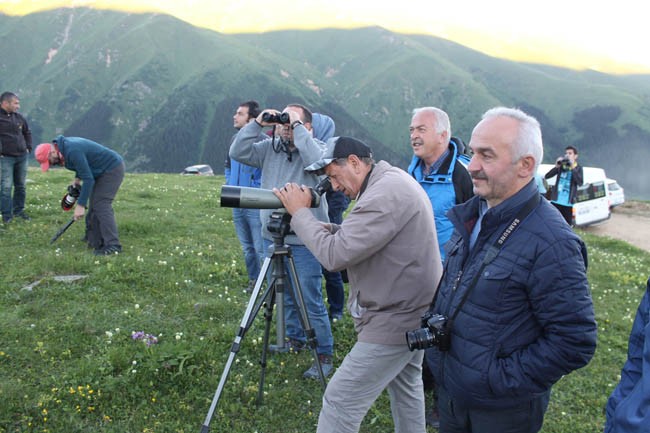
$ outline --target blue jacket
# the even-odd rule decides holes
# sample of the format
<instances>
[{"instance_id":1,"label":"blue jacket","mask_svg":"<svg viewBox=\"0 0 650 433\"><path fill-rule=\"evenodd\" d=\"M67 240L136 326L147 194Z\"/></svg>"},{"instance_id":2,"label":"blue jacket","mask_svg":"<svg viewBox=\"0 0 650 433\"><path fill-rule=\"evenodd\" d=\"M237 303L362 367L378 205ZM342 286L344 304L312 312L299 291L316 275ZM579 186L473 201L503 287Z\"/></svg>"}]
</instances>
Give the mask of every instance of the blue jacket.
<instances>
[{"instance_id":1,"label":"blue jacket","mask_svg":"<svg viewBox=\"0 0 650 433\"><path fill-rule=\"evenodd\" d=\"M261 184L261 176L262 172L261 168L253 167L239 162L231 158L227 157L225 167L225 175L226 185L259 188ZM266 134L260 134L260 140L267 138ZM235 133L233 140L236 135Z\"/></svg>"},{"instance_id":2,"label":"blue jacket","mask_svg":"<svg viewBox=\"0 0 650 433\"><path fill-rule=\"evenodd\" d=\"M458 147L453 136L449 145L450 154L437 171L428 176L423 176L423 166L420 158L414 155L407 170L409 174L415 178L427 194L433 207L438 243L442 260L445 260L444 246L451 236L453 227L446 214L453 206L464 202L473 196L473 188L471 177L466 169L458 160Z\"/></svg>"},{"instance_id":3,"label":"blue jacket","mask_svg":"<svg viewBox=\"0 0 650 433\"><path fill-rule=\"evenodd\" d=\"M242 163L240 163L232 159L230 161L230 167L226 167L225 173L226 183L227 185L259 188L261 184L261 168L252 167Z\"/></svg>"},{"instance_id":4,"label":"blue jacket","mask_svg":"<svg viewBox=\"0 0 650 433\"><path fill-rule=\"evenodd\" d=\"M113 150L93 141L79 137L66 137L59 135L53 141L58 147L64 158L64 164L66 168L75 172L76 177L82 180L81 192L77 202L79 205L86 206L89 197L94 188L95 180L103 174L116 168L118 165L123 164L123 160L121 156Z\"/></svg>"},{"instance_id":5,"label":"blue jacket","mask_svg":"<svg viewBox=\"0 0 650 433\"><path fill-rule=\"evenodd\" d=\"M312 124L313 136L319 140L325 142L334 136L335 130L335 124L332 118L326 115L318 113L312 113Z\"/></svg>"},{"instance_id":6,"label":"blue jacket","mask_svg":"<svg viewBox=\"0 0 650 433\"><path fill-rule=\"evenodd\" d=\"M645 294L640 302L629 339L628 352L628 358L622 370L620 382L608 400L606 408L606 418L605 433L650 433L650 278L647 285Z\"/></svg>"},{"instance_id":7,"label":"blue jacket","mask_svg":"<svg viewBox=\"0 0 650 433\"><path fill-rule=\"evenodd\" d=\"M473 249L469 250L470 233L477 220L480 197L476 196L465 203L454 207L448 216L456 229L446 246L447 258L441 284L432 311L452 318L479 269L488 249L492 247L518 212L531 197L539 197L540 202L509 236L495 258L485 268L450 326L451 346L448 352L440 352L437 347L428 349L427 358L437 384L445 389L453 399L470 408L500 409L512 407L548 393L552 385L564 375L587 364L595 352L597 330L591 296L586 274L586 249L584 244L565 222L553 206L539 195L535 182L531 181L513 196L487 211L483 217L481 229Z\"/></svg>"}]
</instances>

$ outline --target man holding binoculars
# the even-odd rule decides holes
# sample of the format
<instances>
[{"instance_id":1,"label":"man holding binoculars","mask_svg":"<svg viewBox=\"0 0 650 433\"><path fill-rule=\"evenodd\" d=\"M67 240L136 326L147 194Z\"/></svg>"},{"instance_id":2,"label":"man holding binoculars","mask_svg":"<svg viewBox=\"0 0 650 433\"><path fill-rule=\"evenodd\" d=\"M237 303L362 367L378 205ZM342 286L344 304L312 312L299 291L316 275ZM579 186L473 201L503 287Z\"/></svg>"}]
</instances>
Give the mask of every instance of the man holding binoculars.
<instances>
[{"instance_id":1,"label":"man holding binoculars","mask_svg":"<svg viewBox=\"0 0 650 433\"><path fill-rule=\"evenodd\" d=\"M573 225L573 205L576 201L577 195L577 188L583 184L583 167L577 163L578 153L577 149L570 145L565 148L565 155L557 158L555 166L545 174L546 180L556 175L556 181L551 193L551 201L560 212L569 225Z\"/></svg>"},{"instance_id":2,"label":"man holding binoculars","mask_svg":"<svg viewBox=\"0 0 650 433\"><path fill-rule=\"evenodd\" d=\"M312 112L301 104L289 104L281 113L276 110L268 109L259 114L255 120L242 127L230 147L229 156L239 162L262 169L261 189L270 189L283 186L288 182L293 182L310 187L316 186L320 180L317 175L305 171L306 167L320 159L324 150L324 143L313 138L311 130ZM310 323L315 330L319 360L325 377L332 373L333 339L328 314L322 295L322 272L321 265L295 234L288 234L284 241L291 246L300 285ZM305 336L299 320L298 312L289 291L285 291L284 297L286 332L289 349L295 351L305 349ZM272 244L273 238L267 227L273 209L261 209L260 214L265 250ZM309 209L317 220L328 222L326 200L321 200L318 208ZM275 129L272 137L259 141L259 134L266 125L281 129L277 137ZM319 379L318 366L316 362L303 374L305 378Z\"/></svg>"}]
</instances>

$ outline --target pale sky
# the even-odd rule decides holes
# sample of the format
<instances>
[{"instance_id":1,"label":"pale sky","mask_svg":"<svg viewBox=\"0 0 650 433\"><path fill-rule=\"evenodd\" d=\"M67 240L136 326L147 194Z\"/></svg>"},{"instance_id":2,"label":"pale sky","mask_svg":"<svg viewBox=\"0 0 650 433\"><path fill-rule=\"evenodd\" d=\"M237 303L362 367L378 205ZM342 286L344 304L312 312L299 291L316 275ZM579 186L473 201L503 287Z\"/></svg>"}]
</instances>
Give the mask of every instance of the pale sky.
<instances>
[{"instance_id":1,"label":"pale sky","mask_svg":"<svg viewBox=\"0 0 650 433\"><path fill-rule=\"evenodd\" d=\"M494 56L521 61L532 61L579 69L591 69L611 73L650 73L650 54L645 46L650 39L650 31L642 1L636 0L605 1L601 0L539 0L534 2L523 0L403 0L227 0L0 0L0 12L15 15L61 6L88 6L140 12L164 12L195 25L225 33L270 31L280 29L310 29L330 27L349 28L378 25L397 32L428 34L445 38Z\"/></svg>"}]
</instances>

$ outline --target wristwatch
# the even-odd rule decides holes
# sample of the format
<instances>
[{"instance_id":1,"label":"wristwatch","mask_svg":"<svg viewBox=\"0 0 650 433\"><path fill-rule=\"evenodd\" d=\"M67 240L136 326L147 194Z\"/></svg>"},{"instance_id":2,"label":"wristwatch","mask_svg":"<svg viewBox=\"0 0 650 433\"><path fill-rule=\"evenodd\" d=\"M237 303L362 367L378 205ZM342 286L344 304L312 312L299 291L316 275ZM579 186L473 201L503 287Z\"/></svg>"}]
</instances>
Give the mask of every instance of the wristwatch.
<instances>
[{"instance_id":1,"label":"wristwatch","mask_svg":"<svg viewBox=\"0 0 650 433\"><path fill-rule=\"evenodd\" d=\"M301 120L298 120L294 121L291 125L291 129L293 130L298 125L304 125L304 124Z\"/></svg>"}]
</instances>

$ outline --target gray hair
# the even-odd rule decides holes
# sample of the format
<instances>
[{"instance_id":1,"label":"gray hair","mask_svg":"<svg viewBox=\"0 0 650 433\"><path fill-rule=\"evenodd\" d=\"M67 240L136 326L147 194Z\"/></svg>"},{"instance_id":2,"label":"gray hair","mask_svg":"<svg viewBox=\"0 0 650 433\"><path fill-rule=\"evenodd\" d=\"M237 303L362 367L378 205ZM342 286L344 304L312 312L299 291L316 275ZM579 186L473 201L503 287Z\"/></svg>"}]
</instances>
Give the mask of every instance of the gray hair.
<instances>
[{"instance_id":1,"label":"gray hair","mask_svg":"<svg viewBox=\"0 0 650 433\"><path fill-rule=\"evenodd\" d=\"M543 144L540 124L537 119L516 108L498 107L494 107L483 114L482 119L488 119L502 116L512 118L518 122L518 134L513 144L513 163L526 155L531 155L535 160L535 173L543 158Z\"/></svg>"},{"instance_id":2,"label":"gray hair","mask_svg":"<svg viewBox=\"0 0 650 433\"><path fill-rule=\"evenodd\" d=\"M434 107L422 107L420 108L415 108L412 112L412 117L422 112L430 113L434 116L436 123L436 132L438 133L447 132L448 141L451 137L451 127L450 120L448 114L444 111L438 108Z\"/></svg>"}]
</instances>

